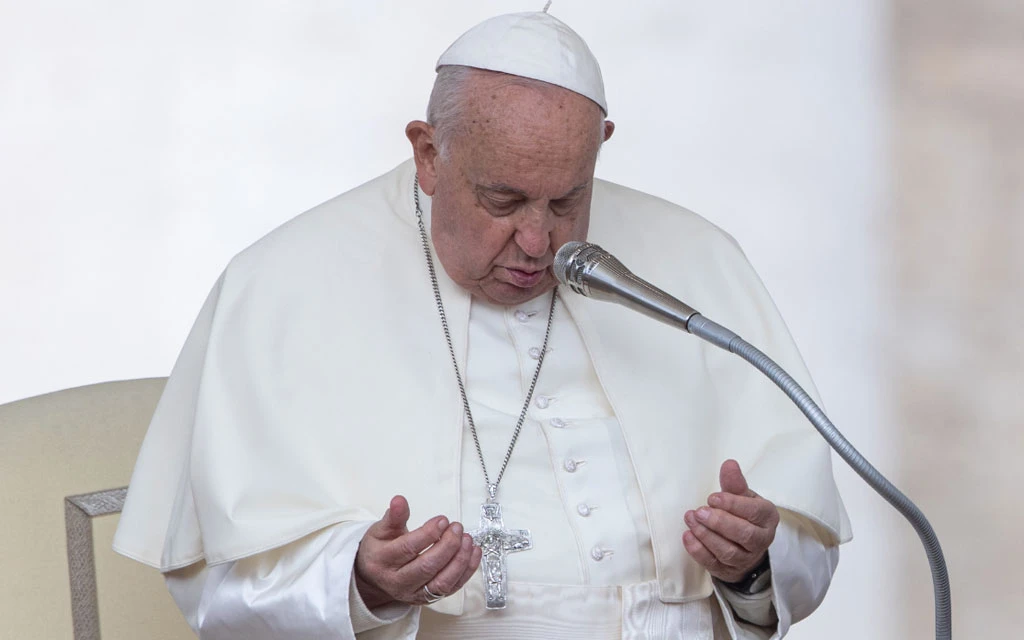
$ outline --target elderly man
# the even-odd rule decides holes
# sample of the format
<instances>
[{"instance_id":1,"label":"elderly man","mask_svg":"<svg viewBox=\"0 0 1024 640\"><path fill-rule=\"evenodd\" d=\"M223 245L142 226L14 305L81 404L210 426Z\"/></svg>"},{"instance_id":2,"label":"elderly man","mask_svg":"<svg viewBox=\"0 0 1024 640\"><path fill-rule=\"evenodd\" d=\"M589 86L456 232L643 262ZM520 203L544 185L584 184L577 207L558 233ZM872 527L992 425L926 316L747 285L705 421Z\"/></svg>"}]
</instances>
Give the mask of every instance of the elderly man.
<instances>
[{"instance_id":1,"label":"elderly man","mask_svg":"<svg viewBox=\"0 0 1024 640\"><path fill-rule=\"evenodd\" d=\"M807 374L768 296L731 238L694 214L658 199L593 178L598 151L613 134L598 65L579 36L545 12L499 16L471 29L441 57L426 120L406 127L414 158L391 172L296 218L235 257L213 289L181 353L142 447L114 549L160 569L192 628L203 638L765 638L781 636L823 599L849 526L832 478L828 449L786 400L739 361L619 307L599 305L557 290L551 269L554 252L567 241L591 238L761 346L807 384Z\"/></svg>"}]
</instances>

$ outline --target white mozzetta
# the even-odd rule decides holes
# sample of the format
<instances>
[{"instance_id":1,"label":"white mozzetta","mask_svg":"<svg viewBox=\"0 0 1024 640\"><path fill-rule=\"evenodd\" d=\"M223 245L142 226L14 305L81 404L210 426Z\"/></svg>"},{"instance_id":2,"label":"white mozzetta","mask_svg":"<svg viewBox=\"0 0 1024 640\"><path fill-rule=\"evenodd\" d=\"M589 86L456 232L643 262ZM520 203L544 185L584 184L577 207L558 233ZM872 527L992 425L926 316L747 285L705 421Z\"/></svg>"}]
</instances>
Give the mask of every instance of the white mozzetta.
<instances>
[{"instance_id":1,"label":"white mozzetta","mask_svg":"<svg viewBox=\"0 0 1024 640\"><path fill-rule=\"evenodd\" d=\"M408 496L414 523L437 513L456 514L463 507L463 489L479 482L462 478L463 414L419 247L412 198L412 162L297 217L233 259L211 293L173 371L142 448L115 540L115 550L165 571L205 560L210 566L241 559L287 544L335 523L376 520L394 493ZM832 544L850 538L849 523L833 482L828 447L783 395L738 359L626 309L565 295L564 306L577 327L628 452L648 527L660 600L668 603L706 599L713 591L710 577L678 544L684 528L681 515L717 489L718 466L727 458L737 458L757 492L815 523ZM614 251L627 264L763 348L814 394L812 383L766 291L732 240L700 217L656 198L599 180L594 185L590 239ZM442 278L441 288L460 365L466 367L470 295ZM432 604L433 611L460 614L464 595ZM542 416L552 420L561 400L555 394ZM595 455L569 446L566 455ZM509 526L530 526L507 515ZM391 464L382 472L383 451ZM575 473L586 474L585 459Z\"/></svg>"}]
</instances>

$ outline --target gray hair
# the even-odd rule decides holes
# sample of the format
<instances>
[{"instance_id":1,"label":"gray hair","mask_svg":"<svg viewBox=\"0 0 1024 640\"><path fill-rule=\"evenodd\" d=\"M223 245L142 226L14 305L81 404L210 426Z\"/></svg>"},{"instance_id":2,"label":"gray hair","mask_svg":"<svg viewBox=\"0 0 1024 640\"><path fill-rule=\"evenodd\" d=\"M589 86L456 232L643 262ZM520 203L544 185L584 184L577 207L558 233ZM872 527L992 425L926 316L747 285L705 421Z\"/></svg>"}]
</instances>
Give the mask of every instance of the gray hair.
<instances>
[{"instance_id":1,"label":"gray hair","mask_svg":"<svg viewBox=\"0 0 1024 640\"><path fill-rule=\"evenodd\" d=\"M445 65L438 70L427 107L427 122L434 127L434 144L442 158L447 157L451 147L451 142L459 130L465 126L466 92L469 81L478 74L487 72L471 67L456 65ZM510 81L526 86L546 89L554 86L545 82L528 78L510 76ZM605 119L600 117L599 149L604 140Z\"/></svg>"}]
</instances>

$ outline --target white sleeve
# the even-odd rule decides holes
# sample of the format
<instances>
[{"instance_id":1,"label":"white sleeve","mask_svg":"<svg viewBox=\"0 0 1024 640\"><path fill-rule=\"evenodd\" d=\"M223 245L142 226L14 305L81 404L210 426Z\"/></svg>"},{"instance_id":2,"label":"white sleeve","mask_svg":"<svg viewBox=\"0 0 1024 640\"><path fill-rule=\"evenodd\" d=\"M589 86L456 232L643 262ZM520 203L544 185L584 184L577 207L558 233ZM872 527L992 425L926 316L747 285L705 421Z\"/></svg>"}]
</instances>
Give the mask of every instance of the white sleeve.
<instances>
[{"instance_id":1,"label":"white sleeve","mask_svg":"<svg viewBox=\"0 0 1024 640\"><path fill-rule=\"evenodd\" d=\"M268 640L279 638L330 640L355 640L358 633L360 640L413 640L418 630L420 608L395 604L369 610L358 595L353 578L353 565L358 546L370 523L343 523L322 530L290 544L247 558L210 567L200 564L164 574L169 590L194 631L201 639L216 640L227 639Z\"/></svg>"},{"instance_id":2,"label":"white sleeve","mask_svg":"<svg viewBox=\"0 0 1024 640\"><path fill-rule=\"evenodd\" d=\"M839 552L838 546L826 542L814 526L805 519L780 508L780 520L775 539L769 548L771 571L771 586L762 592L748 596L739 593L714 580L714 590L732 637L736 640L773 640L784 637L794 623L807 617L819 606L827 591L838 562Z\"/></svg>"}]
</instances>

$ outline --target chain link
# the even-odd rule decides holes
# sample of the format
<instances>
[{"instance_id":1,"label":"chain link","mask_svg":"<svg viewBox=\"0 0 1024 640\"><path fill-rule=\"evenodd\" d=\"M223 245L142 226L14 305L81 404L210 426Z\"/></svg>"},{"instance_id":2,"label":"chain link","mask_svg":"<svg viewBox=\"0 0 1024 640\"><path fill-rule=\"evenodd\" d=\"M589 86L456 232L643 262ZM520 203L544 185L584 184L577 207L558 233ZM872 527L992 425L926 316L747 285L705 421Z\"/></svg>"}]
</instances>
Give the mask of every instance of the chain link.
<instances>
[{"instance_id":1,"label":"chain link","mask_svg":"<svg viewBox=\"0 0 1024 640\"><path fill-rule=\"evenodd\" d=\"M439 316L447 344L465 412L483 473L490 502L495 500L498 486L502 479L523 426L546 354L557 300L557 286L553 291L544 339L537 365L511 440L495 482L491 484L461 373L459 368L446 315L441 297L438 280L431 253L420 204L418 176L414 179L413 192L418 226Z\"/></svg>"}]
</instances>

